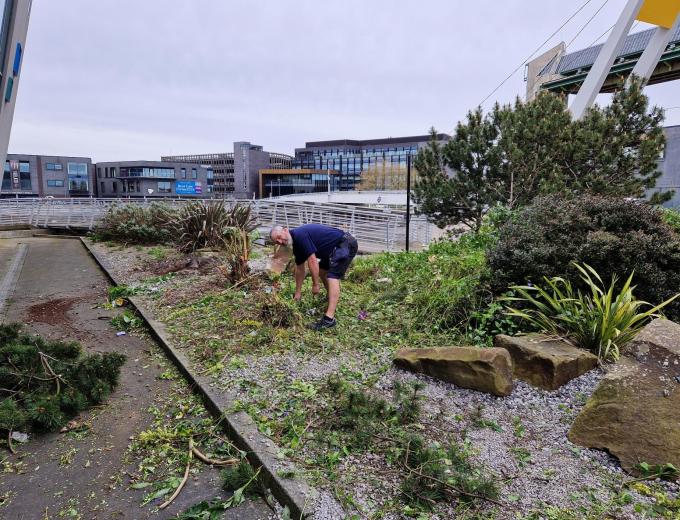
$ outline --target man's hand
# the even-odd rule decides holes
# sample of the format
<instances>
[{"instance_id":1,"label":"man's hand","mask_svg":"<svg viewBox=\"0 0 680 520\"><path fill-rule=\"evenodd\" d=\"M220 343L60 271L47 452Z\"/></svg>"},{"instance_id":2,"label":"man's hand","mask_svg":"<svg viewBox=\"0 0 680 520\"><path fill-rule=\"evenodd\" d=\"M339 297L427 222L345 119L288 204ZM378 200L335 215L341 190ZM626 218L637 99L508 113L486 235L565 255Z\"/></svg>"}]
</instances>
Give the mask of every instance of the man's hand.
<instances>
[{"instance_id":1,"label":"man's hand","mask_svg":"<svg viewBox=\"0 0 680 520\"><path fill-rule=\"evenodd\" d=\"M318 295L320 292L320 286L318 283L312 285L312 294L314 295Z\"/></svg>"},{"instance_id":2,"label":"man's hand","mask_svg":"<svg viewBox=\"0 0 680 520\"><path fill-rule=\"evenodd\" d=\"M294 301L300 301L301 299L301 293L299 292L295 292L294 297Z\"/></svg>"}]
</instances>

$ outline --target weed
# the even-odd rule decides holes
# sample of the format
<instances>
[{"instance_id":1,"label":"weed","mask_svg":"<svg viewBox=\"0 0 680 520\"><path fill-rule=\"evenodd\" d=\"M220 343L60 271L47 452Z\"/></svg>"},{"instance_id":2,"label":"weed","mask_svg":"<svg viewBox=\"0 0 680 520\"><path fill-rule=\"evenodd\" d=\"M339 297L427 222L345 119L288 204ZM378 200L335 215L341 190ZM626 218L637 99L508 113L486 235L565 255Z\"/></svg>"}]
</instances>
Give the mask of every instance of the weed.
<instances>
[{"instance_id":1,"label":"weed","mask_svg":"<svg viewBox=\"0 0 680 520\"><path fill-rule=\"evenodd\" d=\"M479 405L470 413L470 418L472 426L481 429L487 428L497 432L503 431L496 421L485 419L483 416L483 405Z\"/></svg>"},{"instance_id":2,"label":"weed","mask_svg":"<svg viewBox=\"0 0 680 520\"><path fill-rule=\"evenodd\" d=\"M148 250L148 254L154 259L159 261L164 259L167 258L168 253L166 249L162 247L153 247Z\"/></svg>"},{"instance_id":3,"label":"weed","mask_svg":"<svg viewBox=\"0 0 680 520\"><path fill-rule=\"evenodd\" d=\"M125 310L124 312L115 316L111 319L111 323L114 328L119 331L128 331L134 329L139 328L143 326L143 322L141 318L137 316L134 312L129 310Z\"/></svg>"},{"instance_id":4,"label":"weed","mask_svg":"<svg viewBox=\"0 0 680 520\"><path fill-rule=\"evenodd\" d=\"M513 433L515 437L520 439L524 437L526 434L526 429L524 426L520 417L513 417Z\"/></svg>"},{"instance_id":5,"label":"weed","mask_svg":"<svg viewBox=\"0 0 680 520\"><path fill-rule=\"evenodd\" d=\"M519 447L511 447L510 451L518 465L521 468L525 467L527 464L531 463L531 453L527 449Z\"/></svg>"}]
</instances>

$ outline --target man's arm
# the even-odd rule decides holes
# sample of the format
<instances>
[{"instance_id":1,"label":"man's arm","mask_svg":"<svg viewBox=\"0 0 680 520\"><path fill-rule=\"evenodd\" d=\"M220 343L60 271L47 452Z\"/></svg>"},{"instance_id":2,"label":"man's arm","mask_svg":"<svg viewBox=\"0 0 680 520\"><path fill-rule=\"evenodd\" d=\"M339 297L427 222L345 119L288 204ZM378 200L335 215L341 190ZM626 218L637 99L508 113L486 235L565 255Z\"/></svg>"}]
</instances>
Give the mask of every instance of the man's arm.
<instances>
[{"instance_id":1,"label":"man's arm","mask_svg":"<svg viewBox=\"0 0 680 520\"><path fill-rule=\"evenodd\" d=\"M295 300L300 300L301 296L301 291L302 287L305 277L305 267L304 263L302 264L296 265L295 272L295 279L296 287L294 297Z\"/></svg>"},{"instance_id":2,"label":"man's arm","mask_svg":"<svg viewBox=\"0 0 680 520\"><path fill-rule=\"evenodd\" d=\"M312 291L313 294L318 294L320 291L320 286L319 284L320 280L319 269L319 265L318 260L315 254L309 256L307 261L312 279L313 282Z\"/></svg>"}]
</instances>

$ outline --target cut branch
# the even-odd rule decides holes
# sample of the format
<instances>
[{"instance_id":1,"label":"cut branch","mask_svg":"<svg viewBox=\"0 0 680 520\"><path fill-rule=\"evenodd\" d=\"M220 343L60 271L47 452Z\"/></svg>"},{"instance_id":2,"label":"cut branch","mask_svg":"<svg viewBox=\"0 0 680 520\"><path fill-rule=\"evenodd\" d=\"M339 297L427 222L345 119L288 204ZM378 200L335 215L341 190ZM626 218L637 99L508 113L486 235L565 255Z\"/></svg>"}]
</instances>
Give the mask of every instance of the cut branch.
<instances>
[{"instance_id":1,"label":"cut branch","mask_svg":"<svg viewBox=\"0 0 680 520\"><path fill-rule=\"evenodd\" d=\"M192 458L193 450L193 439L189 438L189 443L188 458L183 478L179 485L171 497L165 502L159 506L159 509L163 509L170 505L179 494L188 480L189 472Z\"/></svg>"}]
</instances>

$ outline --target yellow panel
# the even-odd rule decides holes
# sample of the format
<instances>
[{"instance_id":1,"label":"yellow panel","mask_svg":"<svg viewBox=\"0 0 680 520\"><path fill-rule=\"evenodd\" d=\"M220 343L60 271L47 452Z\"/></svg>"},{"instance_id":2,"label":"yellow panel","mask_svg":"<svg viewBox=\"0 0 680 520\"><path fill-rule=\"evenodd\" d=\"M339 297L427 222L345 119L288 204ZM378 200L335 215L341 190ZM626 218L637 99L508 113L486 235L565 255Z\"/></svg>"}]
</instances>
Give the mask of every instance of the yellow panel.
<instances>
[{"instance_id":1,"label":"yellow panel","mask_svg":"<svg viewBox=\"0 0 680 520\"><path fill-rule=\"evenodd\" d=\"M660 26L668 29L672 28L673 24L680 13L680 0L646 0L637 18L641 21Z\"/></svg>"}]
</instances>

